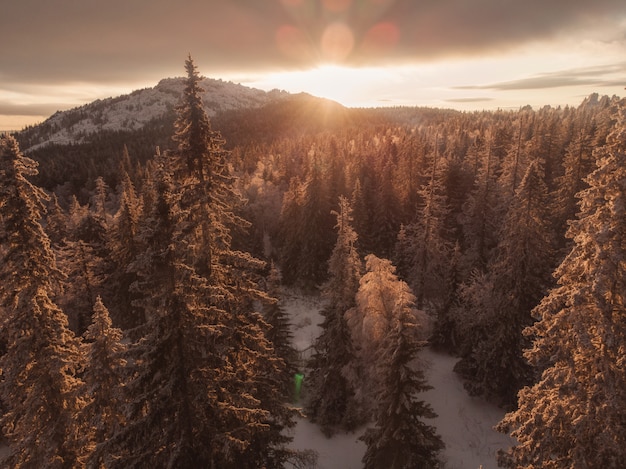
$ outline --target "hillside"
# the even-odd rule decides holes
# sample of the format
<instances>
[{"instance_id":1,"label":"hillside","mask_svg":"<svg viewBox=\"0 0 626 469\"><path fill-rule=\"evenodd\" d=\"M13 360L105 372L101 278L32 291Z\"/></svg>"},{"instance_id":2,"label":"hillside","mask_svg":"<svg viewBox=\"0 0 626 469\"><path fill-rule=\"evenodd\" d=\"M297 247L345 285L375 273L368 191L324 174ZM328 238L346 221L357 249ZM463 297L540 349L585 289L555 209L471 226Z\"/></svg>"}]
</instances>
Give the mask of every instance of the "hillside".
<instances>
[{"instance_id":1,"label":"hillside","mask_svg":"<svg viewBox=\"0 0 626 469\"><path fill-rule=\"evenodd\" d=\"M160 81L155 87L136 90L129 94L100 100L66 111L57 112L41 124L20 132L20 141L24 151L31 151L50 144L76 144L85 143L91 135L101 132L114 132L139 130L155 120L160 120L172 115L181 98L184 84L182 78L167 78ZM204 78L201 83L204 91L202 96L206 112L211 117L222 111L246 108L257 108L272 101L287 97L289 93L277 91L267 92L220 80Z\"/></svg>"},{"instance_id":2,"label":"hillside","mask_svg":"<svg viewBox=\"0 0 626 469\"><path fill-rule=\"evenodd\" d=\"M181 78L168 78L160 81L157 86L135 91L127 95L99 100L71 110L56 113L41 124L25 129L15 135L23 151L40 164L40 171L35 182L50 190L69 181L76 191L98 176L103 176L112 187L117 183L115 174L125 151L133 162L143 164L154 155L155 147L163 149L171 148L176 108L181 100L183 86ZM214 128L220 131L226 140L228 148L273 140L342 127L348 120L348 110L338 103L303 93L293 94L276 90L267 92L224 81L204 78L202 82L204 107L211 120ZM363 114L360 110L350 115Z\"/></svg>"}]
</instances>

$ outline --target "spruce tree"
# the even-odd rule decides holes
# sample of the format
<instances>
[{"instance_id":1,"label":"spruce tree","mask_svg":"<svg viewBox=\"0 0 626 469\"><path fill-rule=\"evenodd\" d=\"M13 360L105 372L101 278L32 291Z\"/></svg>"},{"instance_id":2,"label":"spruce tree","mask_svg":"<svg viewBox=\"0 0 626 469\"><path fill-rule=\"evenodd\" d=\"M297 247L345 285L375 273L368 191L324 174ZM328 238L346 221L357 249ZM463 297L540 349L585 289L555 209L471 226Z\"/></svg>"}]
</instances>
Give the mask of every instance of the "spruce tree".
<instances>
[{"instance_id":1,"label":"spruce tree","mask_svg":"<svg viewBox=\"0 0 626 469\"><path fill-rule=\"evenodd\" d=\"M365 468L410 468L417 467L434 468L438 467L437 453L444 447L433 426L426 425L422 419L437 417L430 406L418 399L416 394L428 389L422 370L415 368L415 357L423 343L420 339L427 324L419 324L414 297L406 283L397 278L394 266L387 260L369 254L366 258L366 274L362 277L356 299L356 307L349 311L347 319L355 345L357 356L362 365L356 369L362 372L360 384L364 407L375 422L375 427L368 429L362 438L368 444L363 460Z\"/></svg>"},{"instance_id":2,"label":"spruce tree","mask_svg":"<svg viewBox=\"0 0 626 469\"><path fill-rule=\"evenodd\" d=\"M329 279L322 290L328 302L322 313L324 320L321 325L322 331L314 345L315 353L309 365L311 370L309 397L307 412L313 421L319 424L326 434L332 434L335 428L353 429L359 421L354 408L354 390L344 375L344 368L354 359L349 332L344 315L347 311L355 306L355 298L362 272L362 263L356 248L357 236L352 227L352 210L346 197L339 197L339 212L332 211L337 220L336 227L338 233L337 240L328 264Z\"/></svg>"},{"instance_id":3,"label":"spruce tree","mask_svg":"<svg viewBox=\"0 0 626 469\"><path fill-rule=\"evenodd\" d=\"M468 197L463 209L461 220L464 237L464 247L463 266L466 271L478 270L484 271L492 256L493 251L497 243L497 235L499 224L497 213L499 208L497 180L495 176L497 172L497 163L495 151L495 141L490 135L482 147L476 148L476 174L475 187Z\"/></svg>"},{"instance_id":4,"label":"spruce tree","mask_svg":"<svg viewBox=\"0 0 626 469\"><path fill-rule=\"evenodd\" d=\"M517 438L517 445L500 455L500 465L513 468L620 468L626 459L626 376L624 369L626 338L625 280L626 229L626 101L619 102L617 122L605 145L595 150L597 169L586 178L588 188L580 192L580 210L577 220L571 222L568 237L573 240L573 248L554 273L559 282L532 312L538 321L525 332L535 340L524 356L542 373L538 383L520 391L517 410L506 415L498 428Z\"/></svg>"},{"instance_id":5,"label":"spruce tree","mask_svg":"<svg viewBox=\"0 0 626 469\"><path fill-rule=\"evenodd\" d=\"M6 352L0 359L3 378L0 382L0 395L6 411L1 420L11 451L2 463L3 467L39 468L43 467L74 468L84 465L85 450L80 437L82 431L75 418L83 404L80 394L82 383L78 376L84 360L78 340L68 328L67 318L54 302L55 282L59 282L62 276L57 268L49 240L39 222L44 210L44 192L27 181L27 177L37 174L36 163L21 154L17 142L11 137L0 137L0 266L0 303L2 336L6 343Z\"/></svg>"},{"instance_id":6,"label":"spruce tree","mask_svg":"<svg viewBox=\"0 0 626 469\"><path fill-rule=\"evenodd\" d=\"M553 245L546 211L547 201L547 191L540 162L535 161L529 167L517 190L506 217L494 261L489 264L487 273L483 275L477 274L472 280L479 283L466 289L461 293L463 313L459 316L459 327L464 338L464 345L461 351L462 358L455 368L467 380L466 385L472 393L486 395L497 400L502 405L512 405L515 401L518 390L532 381L532 372L521 354L528 343L521 330L532 324L531 310L540 302L543 293L549 284L549 273L552 266Z\"/></svg>"},{"instance_id":7,"label":"spruce tree","mask_svg":"<svg viewBox=\"0 0 626 469\"><path fill-rule=\"evenodd\" d=\"M289 319L280 301L280 273L272 262L267 280L268 285L267 292L271 299L269 303L265 304L263 308L263 316L269 327L266 335L273 347L278 357L282 359L286 365L282 374L281 380L284 384L285 396L291 398L292 381L294 374L298 371L298 367L297 363L298 359L297 352L292 343L293 335L290 328Z\"/></svg>"},{"instance_id":8,"label":"spruce tree","mask_svg":"<svg viewBox=\"0 0 626 469\"><path fill-rule=\"evenodd\" d=\"M83 376L87 401L82 413L86 426L87 437L85 443L89 447L97 450L90 453L89 467L96 467L103 462L102 456L96 448L110 438L124 425L123 408L126 402L123 390L125 375L126 360L124 356L127 348L121 341L123 336L121 330L113 327L108 310L102 302L101 298L97 297L93 310L92 323L84 334L85 342L83 346L86 357L86 366Z\"/></svg>"},{"instance_id":9,"label":"spruce tree","mask_svg":"<svg viewBox=\"0 0 626 469\"><path fill-rule=\"evenodd\" d=\"M418 393L430 389L425 380L423 371L414 368L416 355L421 345L416 340L415 328L419 326L411 309L411 296L397 298L402 305L393 320L384 342L379 349L379 362L377 366L382 386L378 399L378 407L375 427L368 429L361 439L366 443L367 447L363 460L365 469L387 468L391 469L428 468L437 468L441 466L437 456L444 446L434 427L425 423L423 418L433 418L437 416L429 405L417 398Z\"/></svg>"},{"instance_id":10,"label":"spruce tree","mask_svg":"<svg viewBox=\"0 0 626 469\"><path fill-rule=\"evenodd\" d=\"M207 467L280 467L293 453L285 447L289 438L282 433L285 426L292 425L292 412L284 403L280 377L285 364L276 354L266 336L268 325L254 309L255 300L268 300L258 288L257 283L263 263L231 247L231 230L248 226L233 212L240 199L235 190L221 136L211 128L200 98L199 75L190 56L186 62L187 78L176 125L177 150L156 156L157 175L151 210L138 237L147 249L138 255L132 268L137 274L137 303L145 312L148 322L138 330L142 337L130 350L134 365L133 376L127 386L129 403L126 426L110 442L113 466L134 467L158 466L184 468Z\"/></svg>"},{"instance_id":11,"label":"spruce tree","mask_svg":"<svg viewBox=\"0 0 626 469\"><path fill-rule=\"evenodd\" d=\"M46 215L46 233L50 239L53 247L58 247L67 237L67 216L59 204L57 196L53 193L51 196Z\"/></svg>"},{"instance_id":12,"label":"spruce tree","mask_svg":"<svg viewBox=\"0 0 626 469\"><path fill-rule=\"evenodd\" d=\"M411 287L417 299L417 308L424 309L426 301L433 302L449 293L443 290L448 273L452 247L447 235L446 222L450 210L448 206L444 185L441 177L443 173L440 167L445 166L446 162L435 156L432 163L429 183L420 189L419 194L421 202L418 207L414 222L401 228L397 238L396 247L396 258L399 272Z\"/></svg>"},{"instance_id":13,"label":"spruce tree","mask_svg":"<svg viewBox=\"0 0 626 469\"><path fill-rule=\"evenodd\" d=\"M114 299L116 315L116 323L126 329L138 326L144 322L143 314L137 312L133 305L135 296L131 290L132 286L137 279L136 273L129 269L132 262L140 251L142 247L137 238L140 218L142 214L142 207L131 180L127 173L123 173L120 198L120 206L113 220L109 242L109 249L111 253L111 260L114 267L105 287L110 298Z\"/></svg>"}]
</instances>

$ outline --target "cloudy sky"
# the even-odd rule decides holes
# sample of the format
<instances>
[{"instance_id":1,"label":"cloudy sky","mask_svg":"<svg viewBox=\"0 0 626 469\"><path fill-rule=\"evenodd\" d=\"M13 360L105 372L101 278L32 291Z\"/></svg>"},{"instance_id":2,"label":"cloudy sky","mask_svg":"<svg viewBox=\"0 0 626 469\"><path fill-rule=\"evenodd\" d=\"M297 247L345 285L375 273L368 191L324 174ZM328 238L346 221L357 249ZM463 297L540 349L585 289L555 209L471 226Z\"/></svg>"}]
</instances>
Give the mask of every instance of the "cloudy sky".
<instances>
[{"instance_id":1,"label":"cloudy sky","mask_svg":"<svg viewBox=\"0 0 626 469\"><path fill-rule=\"evenodd\" d=\"M349 106L413 105L467 109L517 108L524 105L577 105L590 93L626 96L626 0L49 0L0 0L0 130L15 129L41 121L56 111L155 85L162 78L184 75L184 58L191 52L202 75L265 89L279 88L294 92L303 91L333 99Z\"/></svg>"}]
</instances>

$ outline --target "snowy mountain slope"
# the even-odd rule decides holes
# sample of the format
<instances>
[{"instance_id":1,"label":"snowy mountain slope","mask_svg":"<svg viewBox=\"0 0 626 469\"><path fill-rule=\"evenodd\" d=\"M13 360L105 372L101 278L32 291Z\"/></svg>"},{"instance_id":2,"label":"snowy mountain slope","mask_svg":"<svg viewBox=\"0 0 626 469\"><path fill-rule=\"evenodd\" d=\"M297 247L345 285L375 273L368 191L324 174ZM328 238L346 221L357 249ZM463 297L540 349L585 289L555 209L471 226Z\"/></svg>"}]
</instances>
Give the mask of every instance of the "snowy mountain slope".
<instances>
[{"instance_id":1,"label":"snowy mountain slope","mask_svg":"<svg viewBox=\"0 0 626 469\"><path fill-rule=\"evenodd\" d=\"M472 397L467 394L459 377L453 370L457 358L425 348L420 352L419 357L423 364L427 381L434 389L421 394L421 398L432 406L438 417L429 422L436 427L446 446L441 456L446 469L497 469L496 454L499 449L509 447L514 442L507 436L492 429L504 417L504 411L476 397ZM318 454L317 469L358 469L362 467L361 460L366 448L364 443L357 440L364 430L355 433L337 434L329 439L324 436L318 426L306 420L299 420L291 435L295 438L291 445L294 449L314 449ZM319 325L322 320L320 311L324 303L320 298L303 296L294 291L284 291L283 305L291 320L294 346L301 351L310 346L321 331Z\"/></svg>"},{"instance_id":2,"label":"snowy mountain slope","mask_svg":"<svg viewBox=\"0 0 626 469\"><path fill-rule=\"evenodd\" d=\"M62 144L82 143L88 135L103 131L137 130L149 122L172 113L180 101L184 85L182 78L168 78L160 81L155 87L137 90L129 94L97 101L67 111L57 112L41 124L25 131L32 134L28 139L32 144L23 150L33 150L51 143ZM208 116L213 116L219 112L228 110L260 107L272 101L289 95L287 92L276 91L267 92L226 81L204 78L200 84L205 91L202 96Z\"/></svg>"}]
</instances>

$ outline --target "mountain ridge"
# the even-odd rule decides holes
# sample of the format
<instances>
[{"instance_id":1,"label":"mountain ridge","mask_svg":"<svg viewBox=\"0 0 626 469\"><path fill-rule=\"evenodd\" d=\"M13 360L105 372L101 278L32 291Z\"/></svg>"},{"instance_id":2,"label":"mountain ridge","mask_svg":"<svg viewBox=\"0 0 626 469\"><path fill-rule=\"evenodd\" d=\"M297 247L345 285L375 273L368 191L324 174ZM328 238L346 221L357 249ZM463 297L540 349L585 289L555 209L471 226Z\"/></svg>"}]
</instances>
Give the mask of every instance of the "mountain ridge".
<instances>
[{"instance_id":1,"label":"mountain ridge","mask_svg":"<svg viewBox=\"0 0 626 469\"><path fill-rule=\"evenodd\" d=\"M101 99L64 111L58 111L40 124L27 128L17 133L24 152L33 151L51 144L68 145L84 143L90 136L103 131L135 131L156 120L163 119L169 114L173 114L181 99L184 86L183 77L163 78L155 86L136 90L120 96ZM286 91L274 90L269 92L222 80L203 77L201 83L203 90L202 96L207 116L212 117L221 112L233 110L258 108L269 103L292 95Z\"/></svg>"}]
</instances>

